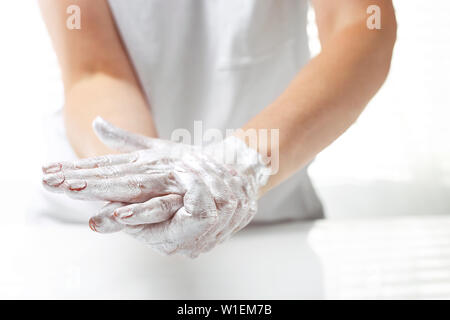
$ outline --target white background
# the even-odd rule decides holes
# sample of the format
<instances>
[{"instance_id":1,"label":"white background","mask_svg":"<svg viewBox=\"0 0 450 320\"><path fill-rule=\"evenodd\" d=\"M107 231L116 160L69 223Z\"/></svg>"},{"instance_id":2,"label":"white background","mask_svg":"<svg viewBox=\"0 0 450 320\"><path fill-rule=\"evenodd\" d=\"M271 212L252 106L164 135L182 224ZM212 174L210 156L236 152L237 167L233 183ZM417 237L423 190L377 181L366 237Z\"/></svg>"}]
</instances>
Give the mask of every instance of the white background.
<instances>
[{"instance_id":1,"label":"white background","mask_svg":"<svg viewBox=\"0 0 450 320\"><path fill-rule=\"evenodd\" d=\"M328 217L377 215L420 214L441 214L450 213L449 187L450 183L450 87L449 83L450 67L450 2L445 0L422 1L416 0L395 1L399 23L398 40L392 65L392 71L385 85L354 126L334 144L319 155L311 170L312 175L326 206ZM60 108L63 102L63 94L56 59L38 11L37 3L32 0L0 2L0 37L1 41L0 78L0 103L1 107L0 124L1 159L0 192L4 205L2 212L3 221L14 223L22 219L31 183L39 183L39 167L44 158L41 120L44 114ZM312 42L313 48L317 41L313 37Z\"/></svg>"},{"instance_id":2,"label":"white background","mask_svg":"<svg viewBox=\"0 0 450 320\"><path fill-rule=\"evenodd\" d=\"M2 149L0 160L0 192L2 203L0 214L0 238L2 257L0 268L0 297L177 298L254 298L313 297L320 296L320 268L311 252L304 248L310 224L294 224L268 229L251 229L196 261L188 261L178 258L161 258L128 238L108 236L100 237L85 228L55 226L51 228L24 227L26 211L33 208L32 187L40 184L40 166L45 156L42 122L43 115L62 107L63 95L56 59L34 0L0 1L0 107L0 145ZM396 0L396 6L399 25L398 38L390 76L386 84L355 125L333 145L319 155L310 170L325 204L329 219L372 216L427 215L426 219L397 218L384 222L375 218L354 222L343 220L319 228L314 235L321 240L328 294L334 297L365 297L358 291L370 289L370 297L396 296L401 288L401 297L448 296L450 276L448 272L448 218L434 219L432 214L450 214L450 40L450 2L446 0L421 1L417 0ZM312 48L317 48L314 27L310 27ZM392 284L392 288L386 291L383 282ZM289 264L284 263L288 254Z\"/></svg>"}]
</instances>

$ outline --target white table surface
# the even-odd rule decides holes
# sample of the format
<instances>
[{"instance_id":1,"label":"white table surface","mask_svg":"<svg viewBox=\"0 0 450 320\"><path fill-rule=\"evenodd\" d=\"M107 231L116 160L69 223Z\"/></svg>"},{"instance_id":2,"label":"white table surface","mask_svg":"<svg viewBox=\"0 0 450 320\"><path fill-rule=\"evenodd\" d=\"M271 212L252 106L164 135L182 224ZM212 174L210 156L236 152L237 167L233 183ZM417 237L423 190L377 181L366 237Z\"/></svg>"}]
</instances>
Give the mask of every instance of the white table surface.
<instances>
[{"instance_id":1,"label":"white table surface","mask_svg":"<svg viewBox=\"0 0 450 320\"><path fill-rule=\"evenodd\" d=\"M0 269L0 298L87 298L179 299L266 298L319 298L323 296L321 280L320 263L307 244L306 237L311 224L295 224L272 227L260 227L247 230L213 251L194 260L176 256L168 257L161 256L126 235L101 235L90 231L88 227L60 225L45 227L28 227L16 230L13 225L0 227L0 245L2 249L2 265Z\"/></svg>"},{"instance_id":2,"label":"white table surface","mask_svg":"<svg viewBox=\"0 0 450 320\"><path fill-rule=\"evenodd\" d=\"M450 298L450 217L442 216L425 217L405 217L373 219L319 221L314 223L293 223L249 228L212 252L194 260L177 257L162 257L125 235L99 235L82 226L55 225L46 227L15 225L4 225L0 227L0 245L2 256L0 270L0 298L81 298L188 299L195 299L330 298Z\"/></svg>"},{"instance_id":3,"label":"white table surface","mask_svg":"<svg viewBox=\"0 0 450 320\"><path fill-rule=\"evenodd\" d=\"M320 256L323 266L326 297L345 299L351 298L390 299L450 299L450 216L429 216L391 217L330 221L323 221L316 223L309 237L310 242Z\"/></svg>"}]
</instances>

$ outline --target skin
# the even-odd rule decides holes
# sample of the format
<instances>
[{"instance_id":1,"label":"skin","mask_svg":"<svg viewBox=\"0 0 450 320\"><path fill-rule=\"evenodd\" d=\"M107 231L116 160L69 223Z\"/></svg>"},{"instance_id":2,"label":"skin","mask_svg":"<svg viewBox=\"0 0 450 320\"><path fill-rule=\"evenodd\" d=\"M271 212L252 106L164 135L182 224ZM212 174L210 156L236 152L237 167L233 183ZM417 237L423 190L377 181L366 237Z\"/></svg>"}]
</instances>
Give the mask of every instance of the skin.
<instances>
[{"instance_id":1,"label":"skin","mask_svg":"<svg viewBox=\"0 0 450 320\"><path fill-rule=\"evenodd\" d=\"M391 1L377 1L376 4L381 7L382 21L382 30L369 30L366 25L366 10L374 1L361 0L331 1L327 0L312 0L315 9L322 51L303 68L280 97L244 126L244 129L280 128L279 146L280 162L278 174L273 175L261 192L262 194L274 187L312 160L315 156L343 133L354 123L369 101L374 96L385 80L389 70L393 50L396 39L396 22L394 10Z\"/></svg>"},{"instance_id":2,"label":"skin","mask_svg":"<svg viewBox=\"0 0 450 320\"><path fill-rule=\"evenodd\" d=\"M248 129L279 129L279 171L269 177L268 182L257 190L260 196L283 181L310 161L351 126L383 83L388 73L396 37L396 20L391 0L376 1L382 12L382 30L369 30L366 25L367 16L366 9L374 3L368 0L348 0L344 1L312 0L316 13L322 51L301 70L282 94L259 114L243 126L244 131ZM63 23L62 16L54 10L66 8L68 1L52 0L41 0L41 7L52 37L62 70L66 94L65 117L67 133L74 149L80 157L85 157L111 153L111 149L103 146L95 136L90 124L97 114L121 128L150 137L157 137L147 103L118 37L107 4L103 1L79 0L82 12L86 12L84 33L68 32ZM135 160L127 158L127 166L119 177L112 177L106 181L89 180L89 172L76 172L93 166L119 166L124 158L120 156L81 160L75 163L55 163L44 168L44 183L54 189L82 199L100 199L119 202L144 202L152 213L156 205L146 202L170 194L183 196L184 207L179 208L179 198L171 198L170 211L154 214L159 217L173 216L170 220L154 224L135 225L127 230L139 238L164 240L164 228L154 234L153 227L177 222L178 227L168 234L176 235L187 226L201 227L202 219L197 219L197 223L185 223L193 215L186 208L186 190L198 188L196 195L198 202L190 205L215 217L218 206L213 195L204 197L214 190L212 185L202 185L201 181L192 184L182 183L184 190L174 189L173 179L166 171L155 180L138 176L132 181L138 181L139 188L130 189L128 179L142 169L133 164ZM187 255L196 256L206 244L189 242L161 249L167 253L182 249ZM145 146L142 138L125 139L111 139L124 146ZM105 208L105 212L114 212L113 217L124 219L117 204L110 204L112 210ZM142 198L137 198L143 186L145 190L160 191ZM95 174L101 178L117 173L118 168ZM246 135L235 135L252 147ZM223 179L214 169L205 178L216 175ZM174 245L174 241L166 241L166 244ZM94 24L92 19L103 22ZM221 190L234 188L223 186ZM189 232L184 235L189 239ZM156 169L150 166L149 171Z\"/></svg>"},{"instance_id":3,"label":"skin","mask_svg":"<svg viewBox=\"0 0 450 320\"><path fill-rule=\"evenodd\" d=\"M280 163L278 173L272 176L260 195L277 185L306 164L354 123L366 105L382 85L388 73L396 36L396 20L391 0L376 1L381 10L382 20L382 30L369 30L366 26L367 15L366 10L373 0L348 0L344 1L312 0L316 15L322 51L302 69L281 96L245 125L242 129L280 129L279 151ZM95 136L91 124L96 116L101 116L120 128L151 137L157 137L149 107L125 52L106 1L78 0L78 4L82 9L84 27L74 32L65 28L66 15L59 14L72 2L67 0L40 0L41 9L60 62L66 95L66 101L64 110L67 133L73 148L81 158L111 153Z\"/></svg>"},{"instance_id":4,"label":"skin","mask_svg":"<svg viewBox=\"0 0 450 320\"><path fill-rule=\"evenodd\" d=\"M74 4L72 0L39 0L41 12L52 40L61 70L65 93L64 118L67 135L73 149L80 158L96 156L115 152L100 142L92 130L92 121L99 115L116 125L125 129L148 136L156 137L157 135L148 103L138 81L115 26L107 1L103 0L76 0L76 5L80 6L82 17L82 28L78 30L69 30L66 26L67 15L65 11L68 6Z\"/></svg>"}]
</instances>

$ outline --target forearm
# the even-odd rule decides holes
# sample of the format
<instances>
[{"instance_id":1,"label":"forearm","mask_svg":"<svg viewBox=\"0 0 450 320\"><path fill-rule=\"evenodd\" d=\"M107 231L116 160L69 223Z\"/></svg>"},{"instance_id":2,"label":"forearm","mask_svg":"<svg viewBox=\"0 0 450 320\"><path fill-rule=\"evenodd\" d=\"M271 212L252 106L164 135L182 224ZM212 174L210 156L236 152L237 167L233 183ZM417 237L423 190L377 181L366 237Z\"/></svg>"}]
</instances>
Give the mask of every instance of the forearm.
<instances>
[{"instance_id":1,"label":"forearm","mask_svg":"<svg viewBox=\"0 0 450 320\"><path fill-rule=\"evenodd\" d=\"M279 146L271 146L269 141L268 151L276 149L279 153L279 165L278 172L272 176L262 193L275 186L312 160L316 155L344 132L357 118L365 106L381 86L384 81L389 69L393 45L395 41L395 34L387 34L382 30L374 32L367 29L364 21L346 28L332 36L325 44L321 53L307 64L278 99L245 125L244 130L251 129L279 129Z\"/></svg>"},{"instance_id":2,"label":"forearm","mask_svg":"<svg viewBox=\"0 0 450 320\"><path fill-rule=\"evenodd\" d=\"M101 116L118 126L122 128L149 136L156 136L156 132L148 106L131 63L116 28L107 0L78 0L76 4L82 12L82 27L78 30L72 30L66 27L66 11L69 6L75 4L68 0L40 0L39 4L59 61L65 92L65 100L64 115L66 131L71 144L77 155L83 158L112 152L99 141L91 128L94 117Z\"/></svg>"},{"instance_id":3,"label":"forearm","mask_svg":"<svg viewBox=\"0 0 450 320\"><path fill-rule=\"evenodd\" d=\"M148 105L139 87L135 83L131 83L127 80L100 73L84 77L66 89L66 98L64 110L64 118L67 135L72 147L77 155L82 158L111 153L114 152L103 145L96 136L92 128L92 122L97 116L101 116L121 128L155 138L157 134Z\"/></svg>"}]
</instances>

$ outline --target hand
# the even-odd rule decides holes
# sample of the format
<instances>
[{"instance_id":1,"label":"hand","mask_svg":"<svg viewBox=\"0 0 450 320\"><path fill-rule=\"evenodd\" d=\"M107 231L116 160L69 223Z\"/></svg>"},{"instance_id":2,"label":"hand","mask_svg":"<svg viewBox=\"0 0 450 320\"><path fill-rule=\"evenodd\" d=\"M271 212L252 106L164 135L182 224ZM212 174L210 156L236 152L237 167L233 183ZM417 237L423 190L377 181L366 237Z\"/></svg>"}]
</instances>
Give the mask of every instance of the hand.
<instances>
[{"instance_id":1,"label":"hand","mask_svg":"<svg viewBox=\"0 0 450 320\"><path fill-rule=\"evenodd\" d=\"M126 151L141 149L130 153L80 160L70 163L55 163L44 167L44 185L52 191L63 192L72 197L85 200L104 200L122 203L111 203L104 207L98 215L90 220L90 226L98 232L124 231L143 241L159 251L167 254L178 253L193 257L210 249L247 225L256 213L258 189L266 183L270 170L262 163L260 155L236 137L230 137L219 143L203 148L135 135L114 127L102 119L97 119L94 123L95 132L104 143L111 148ZM225 161L235 156L235 161Z\"/></svg>"}]
</instances>

